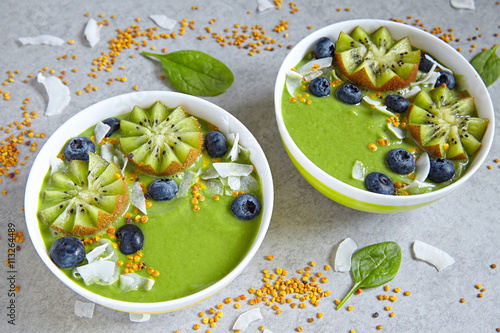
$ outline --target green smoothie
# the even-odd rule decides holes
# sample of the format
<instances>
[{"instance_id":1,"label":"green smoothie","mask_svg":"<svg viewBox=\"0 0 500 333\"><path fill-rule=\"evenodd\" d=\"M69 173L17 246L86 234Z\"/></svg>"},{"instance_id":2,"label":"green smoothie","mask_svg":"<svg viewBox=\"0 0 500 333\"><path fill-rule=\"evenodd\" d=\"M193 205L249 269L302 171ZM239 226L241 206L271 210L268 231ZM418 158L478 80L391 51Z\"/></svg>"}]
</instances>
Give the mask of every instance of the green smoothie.
<instances>
[{"instance_id":1,"label":"green smoothie","mask_svg":"<svg viewBox=\"0 0 500 333\"><path fill-rule=\"evenodd\" d=\"M196 181L190 187L186 196L181 197L177 196L168 201L155 201L148 198L147 219L144 223L144 214L139 212L131 203L126 213L109 227L95 234L82 237L87 253L102 243L102 239L111 241L115 246L114 251L117 255L120 274L126 273L126 267L135 265L134 273L156 281L150 291L143 288L126 292L122 292L117 281L110 285L92 284L86 285L82 279L75 278L71 268L62 270L79 285L97 294L117 300L136 302L157 302L177 299L197 292L219 281L237 266L248 252L256 237L261 223L261 215L249 221L240 220L232 214L230 206L235 194L226 188L225 193L214 193L207 187L209 180L203 180L199 175ZM144 244L141 250L131 255L122 254L118 248L113 232L126 223L133 223L141 229L144 235ZM214 161L204 149L194 164L182 172L168 177L180 184L186 173L193 172L202 175L212 167ZM128 185L138 179L145 188L158 177L147 175L137 170L132 163L128 163L124 174ZM40 222L40 228L47 250L61 234L55 234L50 226ZM43 191L54 187L49 183L50 175L49 171L43 184L39 202L39 212L47 207L42 198ZM259 175L255 171L250 174L259 188L250 192L262 201ZM213 125L198 119L203 135L214 129ZM242 164L251 164L249 157L240 151L236 162ZM80 135L92 137L94 126ZM120 136L120 129L110 137L110 143ZM100 154L101 146L96 144L96 153ZM223 156L215 161L228 162ZM128 113L119 118L127 119ZM101 238L101 243L95 242ZM86 259L82 265L87 263Z\"/></svg>"}]
</instances>

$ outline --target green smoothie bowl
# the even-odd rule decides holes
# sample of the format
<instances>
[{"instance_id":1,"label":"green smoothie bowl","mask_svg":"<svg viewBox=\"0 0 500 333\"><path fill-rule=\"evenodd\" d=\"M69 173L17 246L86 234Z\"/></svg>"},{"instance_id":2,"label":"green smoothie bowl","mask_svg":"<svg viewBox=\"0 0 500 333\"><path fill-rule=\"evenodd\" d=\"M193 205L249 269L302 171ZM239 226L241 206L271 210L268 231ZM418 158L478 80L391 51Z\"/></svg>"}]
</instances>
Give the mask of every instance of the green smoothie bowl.
<instances>
[{"instance_id":1,"label":"green smoothie bowl","mask_svg":"<svg viewBox=\"0 0 500 333\"><path fill-rule=\"evenodd\" d=\"M495 123L494 109L487 89L479 75L466 59L447 43L420 29L391 21L368 19L361 19L335 23L310 34L296 45L283 61L276 80L274 100L277 123L282 140L291 160L305 179L324 195L345 206L362 211L378 213L392 213L412 210L436 201L463 185L483 163L493 142Z\"/></svg>"},{"instance_id":2,"label":"green smoothie bowl","mask_svg":"<svg viewBox=\"0 0 500 333\"><path fill-rule=\"evenodd\" d=\"M220 107L197 97L173 92L150 91L132 93L109 98L79 112L65 123L48 139L35 160L28 179L25 194L25 215L29 236L39 256L52 273L68 287L90 301L117 310L131 313L148 314L175 311L198 303L217 293L237 277L252 259L263 241L271 219L274 197L271 172L265 155L255 138L241 122Z\"/></svg>"}]
</instances>

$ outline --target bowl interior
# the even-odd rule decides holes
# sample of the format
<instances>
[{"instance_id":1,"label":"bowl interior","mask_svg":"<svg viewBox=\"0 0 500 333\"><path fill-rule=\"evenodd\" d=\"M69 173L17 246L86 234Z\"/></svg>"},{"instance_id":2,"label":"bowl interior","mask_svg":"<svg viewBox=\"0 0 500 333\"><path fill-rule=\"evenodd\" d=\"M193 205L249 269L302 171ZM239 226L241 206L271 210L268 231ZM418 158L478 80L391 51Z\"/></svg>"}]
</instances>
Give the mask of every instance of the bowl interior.
<instances>
[{"instance_id":1,"label":"bowl interior","mask_svg":"<svg viewBox=\"0 0 500 333\"><path fill-rule=\"evenodd\" d=\"M307 36L294 47L284 60L278 73L275 88L275 110L278 127L284 144L288 152L302 169L299 169L303 175L307 173L306 179L311 182L310 177L316 182L322 185L324 189L323 193L331 197L327 192L331 190L342 195L370 205L389 207L412 207L417 208L423 204L432 202L444 196L463 184L479 167L486 157L492 145L495 125L494 109L488 91L479 75L466 59L451 46L434 36L417 28L392 21L369 19L360 19L335 23L319 30ZM457 74L463 75L463 86L475 99L477 108L480 117L488 118L490 122L482 141L482 146L466 173L457 181L437 191L411 196L386 196L359 189L339 181L322 170L309 160L303 152L297 147L287 130L282 117L281 100L287 73L294 66L309 52L314 49L314 45L318 39L325 36L337 41L340 31L349 32L359 25L369 32L373 31L382 26L386 26L395 40L408 36L412 45L417 48L427 51L434 57Z\"/></svg>"},{"instance_id":2,"label":"bowl interior","mask_svg":"<svg viewBox=\"0 0 500 333\"><path fill-rule=\"evenodd\" d=\"M264 153L254 136L250 132L240 121L223 109L202 99L188 95L172 92L150 91L152 92L138 92L118 96L102 101L83 110L64 123L47 141L40 151L30 171L25 194L25 215L29 236L38 254L47 267L67 286L82 296L98 304L121 311L141 313L156 313L176 310L192 305L209 297L225 287L247 266L261 244L267 231L270 221L273 207L274 195L270 168ZM227 275L219 281L203 290L191 295L170 301L150 303L134 303L114 300L95 294L76 284L61 271L51 260L42 238L38 224L37 212L38 198L44 178L50 167L50 157L56 155L68 140L92 126L98 121L125 113L130 112L135 105L142 107L148 107L159 100L169 107L182 105L188 113L218 126L220 131L227 134L231 132L240 134L240 143L251 151L250 158L256 169L261 179L263 199L262 221L256 237L249 251L240 263Z\"/></svg>"}]
</instances>

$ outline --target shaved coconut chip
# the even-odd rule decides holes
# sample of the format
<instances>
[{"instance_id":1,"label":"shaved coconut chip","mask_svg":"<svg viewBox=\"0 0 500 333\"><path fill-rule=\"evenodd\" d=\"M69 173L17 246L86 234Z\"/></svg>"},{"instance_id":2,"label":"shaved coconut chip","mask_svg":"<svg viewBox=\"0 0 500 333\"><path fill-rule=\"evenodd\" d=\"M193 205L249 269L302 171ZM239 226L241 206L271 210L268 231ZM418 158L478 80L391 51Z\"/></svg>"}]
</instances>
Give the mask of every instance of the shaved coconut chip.
<instances>
[{"instance_id":1,"label":"shaved coconut chip","mask_svg":"<svg viewBox=\"0 0 500 333\"><path fill-rule=\"evenodd\" d=\"M213 166L222 178L225 178L231 176L248 176L253 170L253 165L242 164L234 163L213 163Z\"/></svg>"},{"instance_id":2,"label":"shaved coconut chip","mask_svg":"<svg viewBox=\"0 0 500 333\"><path fill-rule=\"evenodd\" d=\"M322 75L323 73L321 69L317 69L317 70L308 74L304 76L304 78L306 82L310 82L316 78Z\"/></svg>"},{"instance_id":3,"label":"shaved coconut chip","mask_svg":"<svg viewBox=\"0 0 500 333\"><path fill-rule=\"evenodd\" d=\"M62 83L62 82L59 78L52 76L44 77L42 73L38 73L37 78L38 82L43 84L45 88L48 95L48 104L45 113L46 116L50 116L60 114L63 110L70 102L70 92L68 87Z\"/></svg>"},{"instance_id":4,"label":"shaved coconut chip","mask_svg":"<svg viewBox=\"0 0 500 333\"><path fill-rule=\"evenodd\" d=\"M260 185L256 179L249 175L250 176L244 176L240 177L240 183L241 183L239 191L249 192L254 191L258 189Z\"/></svg>"},{"instance_id":5,"label":"shaved coconut chip","mask_svg":"<svg viewBox=\"0 0 500 333\"><path fill-rule=\"evenodd\" d=\"M364 180L365 176L365 170L361 161L357 160L356 160L352 169L352 174L351 174L354 179L360 180Z\"/></svg>"},{"instance_id":6,"label":"shaved coconut chip","mask_svg":"<svg viewBox=\"0 0 500 333\"><path fill-rule=\"evenodd\" d=\"M441 74L437 72L434 71L438 65L435 61L433 65L431 68L431 70L422 77L419 81L413 82L409 85L413 86L423 84L430 84L434 85L437 79Z\"/></svg>"},{"instance_id":7,"label":"shaved coconut chip","mask_svg":"<svg viewBox=\"0 0 500 333\"><path fill-rule=\"evenodd\" d=\"M217 178L220 176L213 166L210 166L201 176L201 178L205 180Z\"/></svg>"},{"instance_id":8,"label":"shaved coconut chip","mask_svg":"<svg viewBox=\"0 0 500 333\"><path fill-rule=\"evenodd\" d=\"M450 2L451 6L457 9L465 9L474 10L475 8L475 1L473 0L450 0Z\"/></svg>"},{"instance_id":9,"label":"shaved coconut chip","mask_svg":"<svg viewBox=\"0 0 500 333\"><path fill-rule=\"evenodd\" d=\"M59 46L64 44L64 40L58 37L50 35L39 35L41 36L31 37L23 37L19 38L19 40L22 44L23 45L42 45Z\"/></svg>"},{"instance_id":10,"label":"shaved coconut chip","mask_svg":"<svg viewBox=\"0 0 500 333\"><path fill-rule=\"evenodd\" d=\"M98 144L102 141L111 128L109 125L105 124L100 121L98 121L95 126L94 131L95 142Z\"/></svg>"},{"instance_id":11,"label":"shaved coconut chip","mask_svg":"<svg viewBox=\"0 0 500 333\"><path fill-rule=\"evenodd\" d=\"M224 195L224 187L222 183L219 179L211 179L206 182L206 190L217 195Z\"/></svg>"},{"instance_id":12,"label":"shaved coconut chip","mask_svg":"<svg viewBox=\"0 0 500 333\"><path fill-rule=\"evenodd\" d=\"M108 246L108 244L104 244L102 245L97 247L93 249L93 250L86 254L86 256L88 263L91 263L97 260L97 259L101 254L105 252Z\"/></svg>"},{"instance_id":13,"label":"shaved coconut chip","mask_svg":"<svg viewBox=\"0 0 500 333\"><path fill-rule=\"evenodd\" d=\"M249 325L252 322L258 320L263 319L260 309L261 308L256 308L245 312L240 315L233 326L233 330L238 330L242 331L246 329Z\"/></svg>"},{"instance_id":14,"label":"shaved coconut chip","mask_svg":"<svg viewBox=\"0 0 500 333\"><path fill-rule=\"evenodd\" d=\"M452 265L455 261L450 255L443 251L435 247L418 240L413 243L413 252L416 258L424 261L432 265L439 271L440 271Z\"/></svg>"},{"instance_id":15,"label":"shaved coconut chip","mask_svg":"<svg viewBox=\"0 0 500 333\"><path fill-rule=\"evenodd\" d=\"M295 71L290 69L287 73L286 78L286 87L288 92L291 96L295 96L295 91L299 88L300 88L302 84L302 80L303 76Z\"/></svg>"},{"instance_id":16,"label":"shaved coconut chip","mask_svg":"<svg viewBox=\"0 0 500 333\"><path fill-rule=\"evenodd\" d=\"M115 149L114 148L112 144L108 142L105 142L101 147L101 157L105 160L110 163L113 162L113 158Z\"/></svg>"},{"instance_id":17,"label":"shaved coconut chip","mask_svg":"<svg viewBox=\"0 0 500 333\"><path fill-rule=\"evenodd\" d=\"M352 254L356 251L357 247L356 243L350 238L346 238L339 244L335 253L334 264L334 270L337 272L348 272L351 267L351 260Z\"/></svg>"},{"instance_id":18,"label":"shaved coconut chip","mask_svg":"<svg viewBox=\"0 0 500 333\"><path fill-rule=\"evenodd\" d=\"M229 176L228 178L227 176L228 182L228 186L234 191L239 191L241 186L240 177L236 176Z\"/></svg>"},{"instance_id":19,"label":"shaved coconut chip","mask_svg":"<svg viewBox=\"0 0 500 333\"><path fill-rule=\"evenodd\" d=\"M406 136L405 132L399 127L394 126L392 123L388 123L388 129L399 139L404 139Z\"/></svg>"},{"instance_id":20,"label":"shaved coconut chip","mask_svg":"<svg viewBox=\"0 0 500 333\"><path fill-rule=\"evenodd\" d=\"M275 8L274 4L270 1L268 0L257 0L258 10L260 12L270 9Z\"/></svg>"},{"instance_id":21,"label":"shaved coconut chip","mask_svg":"<svg viewBox=\"0 0 500 333\"><path fill-rule=\"evenodd\" d=\"M149 15L150 19L154 21L158 26L164 29L170 30L173 29L177 22L176 20L166 17L168 16L162 15Z\"/></svg>"},{"instance_id":22,"label":"shaved coconut chip","mask_svg":"<svg viewBox=\"0 0 500 333\"><path fill-rule=\"evenodd\" d=\"M64 167L64 163L60 158L51 155L50 160L51 170L51 174L60 170Z\"/></svg>"},{"instance_id":23,"label":"shaved coconut chip","mask_svg":"<svg viewBox=\"0 0 500 333\"><path fill-rule=\"evenodd\" d=\"M178 191L176 195L178 197L184 197L188 195L189 190L196 181L197 179L197 174L191 171L189 171L184 174L184 177L179 185Z\"/></svg>"},{"instance_id":24,"label":"shaved coconut chip","mask_svg":"<svg viewBox=\"0 0 500 333\"><path fill-rule=\"evenodd\" d=\"M144 286L144 290L146 291L150 291L152 288L155 282L156 281L148 278L147 278L145 283Z\"/></svg>"},{"instance_id":25,"label":"shaved coconut chip","mask_svg":"<svg viewBox=\"0 0 500 333\"><path fill-rule=\"evenodd\" d=\"M418 86L413 86L408 92L403 95L403 97L407 99L412 97L419 93L421 90L422 89Z\"/></svg>"},{"instance_id":26,"label":"shaved coconut chip","mask_svg":"<svg viewBox=\"0 0 500 333\"><path fill-rule=\"evenodd\" d=\"M131 201L133 205L137 208L143 213L147 215L145 199L144 194L142 190L142 188L138 182L135 182L131 184Z\"/></svg>"},{"instance_id":27,"label":"shaved coconut chip","mask_svg":"<svg viewBox=\"0 0 500 333\"><path fill-rule=\"evenodd\" d=\"M122 172L124 172L128 162L128 157L127 159L120 149L115 149L114 152L114 157L113 159L116 165L121 165L122 167Z\"/></svg>"},{"instance_id":28,"label":"shaved coconut chip","mask_svg":"<svg viewBox=\"0 0 500 333\"><path fill-rule=\"evenodd\" d=\"M448 68L445 67L430 56L431 55L425 54L425 58L430 61L442 70L447 71L451 73L453 73L453 71Z\"/></svg>"},{"instance_id":29,"label":"shaved coconut chip","mask_svg":"<svg viewBox=\"0 0 500 333\"><path fill-rule=\"evenodd\" d=\"M93 316L95 305L95 303L88 302L84 302L77 300L75 301L74 310L74 315L80 318L90 318L90 320Z\"/></svg>"},{"instance_id":30,"label":"shaved coconut chip","mask_svg":"<svg viewBox=\"0 0 500 333\"><path fill-rule=\"evenodd\" d=\"M429 156L427 152L423 152L417 159L416 161L415 174L415 180L422 182L426 180L428 175L430 171L430 160Z\"/></svg>"},{"instance_id":31,"label":"shaved coconut chip","mask_svg":"<svg viewBox=\"0 0 500 333\"><path fill-rule=\"evenodd\" d=\"M233 134L235 133L231 133L227 135L230 137L232 142L232 146L228 156L231 161L235 161L238 159L239 149L239 144L238 146L239 140L239 133Z\"/></svg>"},{"instance_id":32,"label":"shaved coconut chip","mask_svg":"<svg viewBox=\"0 0 500 333\"><path fill-rule=\"evenodd\" d=\"M112 261L104 260L99 260L82 266L76 267L76 271L81 277L86 285L96 284L102 284L107 285L113 283L117 280L118 276L118 271L116 263Z\"/></svg>"},{"instance_id":33,"label":"shaved coconut chip","mask_svg":"<svg viewBox=\"0 0 500 333\"><path fill-rule=\"evenodd\" d=\"M315 59L314 59L301 66L297 71L297 72L303 76L314 72L322 68L326 67L330 67L332 64L333 58L331 57L325 57L327 58Z\"/></svg>"},{"instance_id":34,"label":"shaved coconut chip","mask_svg":"<svg viewBox=\"0 0 500 333\"><path fill-rule=\"evenodd\" d=\"M150 320L151 316L150 314L131 313L129 313L129 318L131 322L138 322L138 323L142 322L146 322Z\"/></svg>"},{"instance_id":35,"label":"shaved coconut chip","mask_svg":"<svg viewBox=\"0 0 500 333\"><path fill-rule=\"evenodd\" d=\"M407 191L414 188L419 188L417 189L424 188L431 188L435 186L436 185L431 183L425 182L421 182L417 180L414 180L412 183L407 186L404 187L399 189L398 191Z\"/></svg>"},{"instance_id":36,"label":"shaved coconut chip","mask_svg":"<svg viewBox=\"0 0 500 333\"><path fill-rule=\"evenodd\" d=\"M367 96L364 96L363 99L365 102L369 104L374 106L376 109L380 111L384 114L395 117L395 114L387 109L387 107L383 105L380 104L382 104L380 101L374 100Z\"/></svg>"},{"instance_id":37,"label":"shaved coconut chip","mask_svg":"<svg viewBox=\"0 0 500 333\"><path fill-rule=\"evenodd\" d=\"M136 290L140 287L144 287L143 288L147 291L151 290L152 286L154 283L154 281L146 277L141 276L135 273L128 273L126 274L121 274L120 277L120 289L122 292L126 292L134 290ZM148 280L150 281L152 282L148 282ZM150 288L148 289L146 290L146 288Z\"/></svg>"},{"instance_id":38,"label":"shaved coconut chip","mask_svg":"<svg viewBox=\"0 0 500 333\"><path fill-rule=\"evenodd\" d=\"M85 27L84 32L84 36L89 43L91 48L92 47L93 47L99 42L100 38L100 32L102 28L102 25L98 25L96 20L92 18L90 18Z\"/></svg>"}]
</instances>

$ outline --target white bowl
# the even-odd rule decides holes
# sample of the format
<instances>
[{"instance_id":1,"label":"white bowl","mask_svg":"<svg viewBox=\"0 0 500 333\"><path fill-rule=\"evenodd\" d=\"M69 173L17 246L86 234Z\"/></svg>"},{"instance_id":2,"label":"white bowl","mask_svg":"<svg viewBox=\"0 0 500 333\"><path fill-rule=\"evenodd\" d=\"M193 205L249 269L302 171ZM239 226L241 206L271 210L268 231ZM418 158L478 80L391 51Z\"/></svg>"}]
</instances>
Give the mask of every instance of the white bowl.
<instances>
[{"instance_id":1,"label":"white bowl","mask_svg":"<svg viewBox=\"0 0 500 333\"><path fill-rule=\"evenodd\" d=\"M27 183L25 194L25 217L29 235L33 244L41 259L54 275L75 292L93 302L116 310L134 313L159 313L173 311L193 305L213 295L222 289L238 276L249 263L257 251L263 240L268 228L271 219L274 197L272 177L268 161L256 139L242 123L229 113L221 108L205 100L188 95L172 92L153 91L131 93L110 98L88 107L74 116L61 126L47 141L39 153L31 169ZM188 113L205 120L219 127L220 131L227 135L227 122L229 122L229 131L240 134L240 143L251 151L250 158L256 169L261 179L263 199L262 221L256 237L249 251L239 264L228 274L219 281L199 292L174 300L150 303L138 303L119 301L95 294L78 285L66 275L52 262L41 235L37 215L39 195L44 178L50 167L50 156L56 156L68 140L92 126L98 121L125 113L130 112L135 105L142 107L148 107L159 100L169 107L182 105Z\"/></svg>"},{"instance_id":2,"label":"white bowl","mask_svg":"<svg viewBox=\"0 0 500 333\"><path fill-rule=\"evenodd\" d=\"M275 110L278 127L284 145L292 161L303 177L322 193L337 202L352 208L369 212L390 213L410 210L424 206L441 198L463 185L476 171L484 161L491 147L494 135L495 121L494 109L487 89L479 75L466 59L451 46L434 36L417 28L403 24L390 21L370 19L361 19L339 22L325 27L307 36L292 49L283 62L278 73L275 88ZM410 196L390 196L378 194L356 188L336 179L325 172L308 159L295 143L288 132L282 117L281 102L287 72L293 67L309 52L314 49L314 45L318 39L325 36L337 41L340 31L349 33L357 26L363 27L366 31L371 32L382 26L387 27L393 37L399 39L408 36L412 45L417 48L428 51L437 59L457 74L462 74L465 79L465 87L475 99L478 112L480 117L488 118L490 122L482 140L482 146L466 173L457 181L441 189L429 193Z\"/></svg>"}]
</instances>

